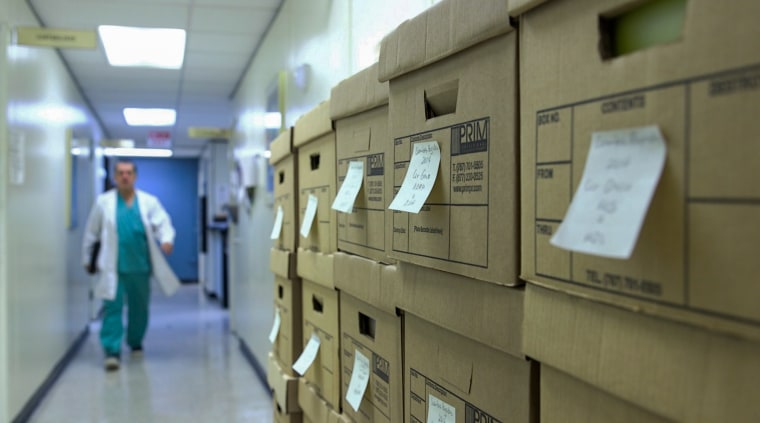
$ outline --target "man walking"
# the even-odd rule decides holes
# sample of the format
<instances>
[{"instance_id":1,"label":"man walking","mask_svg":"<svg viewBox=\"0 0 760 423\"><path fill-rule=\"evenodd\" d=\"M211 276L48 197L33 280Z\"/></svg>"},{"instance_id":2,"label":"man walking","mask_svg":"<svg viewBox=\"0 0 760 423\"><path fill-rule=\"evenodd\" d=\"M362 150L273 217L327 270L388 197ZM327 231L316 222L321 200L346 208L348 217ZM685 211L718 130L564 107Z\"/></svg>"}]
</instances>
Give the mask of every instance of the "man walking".
<instances>
[{"instance_id":1,"label":"man walking","mask_svg":"<svg viewBox=\"0 0 760 423\"><path fill-rule=\"evenodd\" d=\"M135 188L137 169L133 161L119 160L115 167L116 188L99 195L88 217L83 243L83 261L88 268L96 242L100 242L99 252L95 261L96 269L89 269L99 273L95 289L95 296L104 300L103 314L100 338L105 354L105 370L112 371L119 369L121 346L124 330L122 314L125 297L128 309L128 320L126 341L134 356L142 355L142 343L148 324L151 275L155 278L166 294L171 295L179 288L179 282L162 255L172 253L175 234L170 218L156 197Z\"/></svg>"}]
</instances>

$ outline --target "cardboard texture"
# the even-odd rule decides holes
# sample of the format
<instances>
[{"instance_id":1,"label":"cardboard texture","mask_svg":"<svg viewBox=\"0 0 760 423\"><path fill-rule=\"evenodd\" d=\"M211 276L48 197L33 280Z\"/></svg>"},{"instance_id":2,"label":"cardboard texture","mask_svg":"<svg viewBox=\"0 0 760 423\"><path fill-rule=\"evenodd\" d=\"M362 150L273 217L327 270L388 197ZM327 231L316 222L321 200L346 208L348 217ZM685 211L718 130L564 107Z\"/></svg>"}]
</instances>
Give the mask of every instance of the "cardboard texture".
<instances>
[{"instance_id":1,"label":"cardboard texture","mask_svg":"<svg viewBox=\"0 0 760 423\"><path fill-rule=\"evenodd\" d=\"M282 414L299 413L300 409L298 405L298 378L290 375L285 372L285 367L281 366L276 356L271 351L268 356L268 363L267 380L271 389L274 391L273 397L277 406L275 412L279 409Z\"/></svg>"},{"instance_id":2,"label":"cardboard texture","mask_svg":"<svg viewBox=\"0 0 760 423\"><path fill-rule=\"evenodd\" d=\"M304 422L302 413L287 413L277 404L276 400L273 400L273 421L276 423L300 423Z\"/></svg>"},{"instance_id":3,"label":"cardboard texture","mask_svg":"<svg viewBox=\"0 0 760 423\"><path fill-rule=\"evenodd\" d=\"M540 416L543 423L667 423L671 421L647 411L590 385L562 372L545 365L541 365L540 374Z\"/></svg>"},{"instance_id":4,"label":"cardboard texture","mask_svg":"<svg viewBox=\"0 0 760 423\"><path fill-rule=\"evenodd\" d=\"M750 141L760 136L760 122L755 111L760 107L760 44L745 42L760 37L760 28L752 17L760 15L760 1L740 0L727 7L710 0L685 1L685 17L680 40L605 59L598 47L611 31L600 25L600 17L610 17L639 3L632 0L552 0L521 15L521 90L528 95L521 96L522 126L521 164L522 174L522 276L527 280L645 313L671 318L760 341L760 286L755 281L760 273L760 193L759 143ZM559 249L548 243L565 215L583 172L592 132L657 125L666 138L667 154L665 165L632 256L627 260L608 259Z\"/></svg>"},{"instance_id":5,"label":"cardboard texture","mask_svg":"<svg viewBox=\"0 0 760 423\"><path fill-rule=\"evenodd\" d=\"M407 312L404 316L404 379L405 423L429 422L429 406L440 401L455 409L455 418L443 421L473 422L484 421L519 422L538 422L538 379L537 364L496 350L425 321Z\"/></svg>"},{"instance_id":6,"label":"cardboard texture","mask_svg":"<svg viewBox=\"0 0 760 423\"><path fill-rule=\"evenodd\" d=\"M405 263L398 263L398 276L403 283L403 291L398 306L406 312L414 314L458 334L478 341L483 344L518 357L522 357L522 330L524 289L510 288L476 280L457 275L425 268Z\"/></svg>"},{"instance_id":7,"label":"cardboard texture","mask_svg":"<svg viewBox=\"0 0 760 423\"><path fill-rule=\"evenodd\" d=\"M270 163L274 168L274 195L273 212L275 216L279 207L283 208L283 219L282 228L279 238L273 241L275 248L288 251L295 252L298 245L300 223L298 219L299 202L297 184L297 161L298 157L294 152L292 141L293 132L292 128L288 128L274 139L270 146Z\"/></svg>"},{"instance_id":8,"label":"cardboard texture","mask_svg":"<svg viewBox=\"0 0 760 423\"><path fill-rule=\"evenodd\" d=\"M328 288L335 288L334 269L334 255L306 250L299 248L297 257L297 273L299 277L304 278Z\"/></svg>"},{"instance_id":9,"label":"cardboard texture","mask_svg":"<svg viewBox=\"0 0 760 423\"><path fill-rule=\"evenodd\" d=\"M334 255L335 271L335 287L343 293L346 293L389 314L396 314L396 308L400 304L403 293L403 286L397 266L385 265L363 257L338 252Z\"/></svg>"},{"instance_id":10,"label":"cardboard texture","mask_svg":"<svg viewBox=\"0 0 760 423\"><path fill-rule=\"evenodd\" d=\"M381 80L390 78L390 134L394 144L393 153L386 163L386 170L393 173L395 191L399 189L405 177L415 142L437 141L441 152L440 168L431 193L419 214L388 210L386 229L392 244L387 254L392 258L504 285L518 284L518 199L517 146L518 142L516 34L509 25L505 2L485 2L443 1L414 19L403 24L383 40L380 60Z\"/></svg>"},{"instance_id":11,"label":"cardboard texture","mask_svg":"<svg viewBox=\"0 0 760 423\"><path fill-rule=\"evenodd\" d=\"M527 288L524 336L525 353L543 364L556 368L613 395L673 421L696 422L738 421L759 421L760 412L758 381L760 377L760 344L680 323L644 315L529 284Z\"/></svg>"},{"instance_id":12,"label":"cardboard texture","mask_svg":"<svg viewBox=\"0 0 760 423\"><path fill-rule=\"evenodd\" d=\"M299 383L299 392L298 397L299 403L303 411L303 421L306 423L351 423L351 420L341 414L323 400L317 393L310 384L302 378Z\"/></svg>"},{"instance_id":13,"label":"cardboard texture","mask_svg":"<svg viewBox=\"0 0 760 423\"><path fill-rule=\"evenodd\" d=\"M336 194L336 163L335 134L332 129L332 122L329 115L329 100L322 103L298 119L294 128L294 144L297 149L298 160L297 169L299 211L297 225L298 244L299 248L327 253L331 253L337 250L337 231L336 212L330 208ZM316 216L308 237L301 237L300 228L304 218L309 194L318 197L318 204Z\"/></svg>"},{"instance_id":14,"label":"cardboard texture","mask_svg":"<svg viewBox=\"0 0 760 423\"><path fill-rule=\"evenodd\" d=\"M508 0L507 5L509 12L510 16L516 17L531 9L536 7L550 0Z\"/></svg>"},{"instance_id":15,"label":"cardboard texture","mask_svg":"<svg viewBox=\"0 0 760 423\"><path fill-rule=\"evenodd\" d=\"M296 255L289 251L276 248L270 248L270 270L277 276L285 278L292 278L296 277Z\"/></svg>"},{"instance_id":16,"label":"cardboard texture","mask_svg":"<svg viewBox=\"0 0 760 423\"><path fill-rule=\"evenodd\" d=\"M274 283L274 300L275 310L279 312L281 320L280 329L272 348L274 353L283 366L283 372L291 376L298 376L291 367L302 352L302 330L303 326L302 315L302 284L300 278L288 279L276 275Z\"/></svg>"},{"instance_id":17,"label":"cardboard texture","mask_svg":"<svg viewBox=\"0 0 760 423\"><path fill-rule=\"evenodd\" d=\"M403 421L403 400L402 321L401 316L389 313L341 291L340 320L342 336L341 342L342 350L341 363L343 368L341 397L343 413L356 422L378 422L390 423ZM357 413L345 399L353 373L355 350L370 360L370 380Z\"/></svg>"},{"instance_id":18,"label":"cardboard texture","mask_svg":"<svg viewBox=\"0 0 760 423\"><path fill-rule=\"evenodd\" d=\"M339 292L305 279L302 282L302 301L303 317L302 346L306 346L312 334L316 332L320 339L320 348L315 360L311 366L303 376L304 380L308 381L317 394L332 407L338 408L340 404L341 377L340 356Z\"/></svg>"},{"instance_id":19,"label":"cardboard texture","mask_svg":"<svg viewBox=\"0 0 760 423\"><path fill-rule=\"evenodd\" d=\"M336 137L338 190L342 184L348 170L349 162L360 161L364 163L364 172L361 189L354 204L353 213L337 213L338 249L367 257L380 262L393 262L387 256L387 250L390 244L389 234L386 230L386 210L393 197L393 174L385 169L385 165L391 154L393 145L388 133L388 82L380 83L377 79L377 65L373 65L338 84L331 92L331 114L334 121Z\"/></svg>"}]
</instances>

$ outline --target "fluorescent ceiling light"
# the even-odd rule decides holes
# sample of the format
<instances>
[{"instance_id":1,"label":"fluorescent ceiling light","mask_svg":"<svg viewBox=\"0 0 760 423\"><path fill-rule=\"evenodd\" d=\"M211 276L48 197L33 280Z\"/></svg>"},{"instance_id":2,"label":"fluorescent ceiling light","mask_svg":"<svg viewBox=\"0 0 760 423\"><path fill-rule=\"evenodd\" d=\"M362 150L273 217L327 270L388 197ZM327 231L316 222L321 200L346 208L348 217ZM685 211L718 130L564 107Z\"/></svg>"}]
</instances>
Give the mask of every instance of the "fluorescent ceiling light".
<instances>
[{"instance_id":1,"label":"fluorescent ceiling light","mask_svg":"<svg viewBox=\"0 0 760 423\"><path fill-rule=\"evenodd\" d=\"M127 124L131 126L173 126L176 120L176 111L172 109L146 108L124 108L123 113Z\"/></svg>"},{"instance_id":2,"label":"fluorescent ceiling light","mask_svg":"<svg viewBox=\"0 0 760 423\"><path fill-rule=\"evenodd\" d=\"M131 157L171 157L173 153L171 149L143 148L113 148L109 147L103 149L103 154L106 156Z\"/></svg>"},{"instance_id":3,"label":"fluorescent ceiling light","mask_svg":"<svg viewBox=\"0 0 760 423\"><path fill-rule=\"evenodd\" d=\"M278 112L267 112L264 116L264 127L267 129L280 129L282 125L282 115Z\"/></svg>"},{"instance_id":4,"label":"fluorescent ceiling light","mask_svg":"<svg viewBox=\"0 0 760 423\"><path fill-rule=\"evenodd\" d=\"M110 66L119 66L150 67L172 69L178 69L182 67L184 56L186 37L186 30L178 29L154 28L146 28L100 25L98 29Z\"/></svg>"}]
</instances>

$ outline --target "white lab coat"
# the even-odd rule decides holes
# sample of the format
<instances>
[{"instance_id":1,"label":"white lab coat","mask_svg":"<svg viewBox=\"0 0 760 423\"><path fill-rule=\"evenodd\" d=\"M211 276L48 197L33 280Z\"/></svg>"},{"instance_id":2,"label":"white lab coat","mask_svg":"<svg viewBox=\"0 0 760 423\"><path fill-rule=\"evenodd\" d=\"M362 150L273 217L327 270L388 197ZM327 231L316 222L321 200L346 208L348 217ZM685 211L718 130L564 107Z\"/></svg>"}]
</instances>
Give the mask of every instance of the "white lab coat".
<instances>
[{"instance_id":1,"label":"white lab coat","mask_svg":"<svg viewBox=\"0 0 760 423\"><path fill-rule=\"evenodd\" d=\"M98 196L88 218L83 241L83 265L88 266L93 245L98 240L102 241L97 261L97 267L98 273L94 293L96 297L111 300L115 299L118 279L117 270L118 244L118 232L116 223L117 189L112 189ZM157 241L161 243L174 243L175 233L170 218L156 197L145 192L135 189L140 212L148 241L152 273L151 277L156 280L166 295L173 295L180 286L176 276L166 261Z\"/></svg>"}]
</instances>

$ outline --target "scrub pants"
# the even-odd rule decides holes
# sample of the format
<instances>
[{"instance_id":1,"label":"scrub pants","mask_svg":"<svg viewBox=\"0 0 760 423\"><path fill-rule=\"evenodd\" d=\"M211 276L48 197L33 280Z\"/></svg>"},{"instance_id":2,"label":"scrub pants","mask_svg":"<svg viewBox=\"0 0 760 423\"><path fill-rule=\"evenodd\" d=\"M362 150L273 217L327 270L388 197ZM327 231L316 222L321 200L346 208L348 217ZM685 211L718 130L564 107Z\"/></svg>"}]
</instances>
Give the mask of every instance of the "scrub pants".
<instances>
[{"instance_id":1,"label":"scrub pants","mask_svg":"<svg viewBox=\"0 0 760 423\"><path fill-rule=\"evenodd\" d=\"M147 329L149 315L148 311L150 292L150 273L137 273L131 274L119 273L116 297L112 300L104 300L104 310L100 335L101 343L107 356L120 356L121 345L124 329L122 320L125 297L128 309L127 344L132 348L142 347L142 342Z\"/></svg>"}]
</instances>

